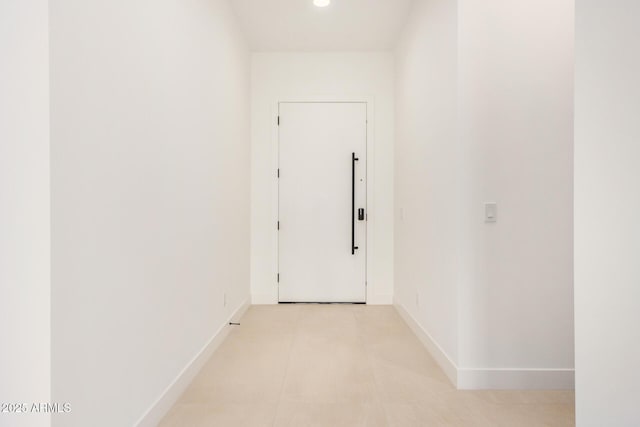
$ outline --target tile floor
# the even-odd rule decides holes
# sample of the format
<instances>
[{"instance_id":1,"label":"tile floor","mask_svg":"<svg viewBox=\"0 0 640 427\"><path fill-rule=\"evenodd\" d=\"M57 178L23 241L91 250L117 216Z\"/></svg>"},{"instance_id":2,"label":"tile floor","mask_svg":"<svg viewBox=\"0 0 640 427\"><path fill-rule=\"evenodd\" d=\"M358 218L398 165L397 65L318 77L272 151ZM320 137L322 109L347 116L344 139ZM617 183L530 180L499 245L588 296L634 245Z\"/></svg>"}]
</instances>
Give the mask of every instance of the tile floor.
<instances>
[{"instance_id":1,"label":"tile floor","mask_svg":"<svg viewBox=\"0 0 640 427\"><path fill-rule=\"evenodd\" d=\"M191 427L210 426L400 426L574 426L574 393L566 391L457 391L451 384L393 307L354 305L281 305L251 307L187 390L161 423L162 427L185 426Z\"/></svg>"}]
</instances>

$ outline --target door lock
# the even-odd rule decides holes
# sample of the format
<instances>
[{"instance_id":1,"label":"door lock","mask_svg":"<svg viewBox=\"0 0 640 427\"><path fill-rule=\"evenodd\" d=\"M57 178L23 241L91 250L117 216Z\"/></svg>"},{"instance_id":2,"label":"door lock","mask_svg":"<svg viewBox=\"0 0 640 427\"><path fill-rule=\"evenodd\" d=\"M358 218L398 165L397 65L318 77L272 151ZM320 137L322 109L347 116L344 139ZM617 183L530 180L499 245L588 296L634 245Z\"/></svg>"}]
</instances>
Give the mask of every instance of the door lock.
<instances>
[{"instance_id":1,"label":"door lock","mask_svg":"<svg viewBox=\"0 0 640 427\"><path fill-rule=\"evenodd\" d=\"M358 220L360 221L364 221L365 219L365 209L363 208L359 208L358 211Z\"/></svg>"}]
</instances>

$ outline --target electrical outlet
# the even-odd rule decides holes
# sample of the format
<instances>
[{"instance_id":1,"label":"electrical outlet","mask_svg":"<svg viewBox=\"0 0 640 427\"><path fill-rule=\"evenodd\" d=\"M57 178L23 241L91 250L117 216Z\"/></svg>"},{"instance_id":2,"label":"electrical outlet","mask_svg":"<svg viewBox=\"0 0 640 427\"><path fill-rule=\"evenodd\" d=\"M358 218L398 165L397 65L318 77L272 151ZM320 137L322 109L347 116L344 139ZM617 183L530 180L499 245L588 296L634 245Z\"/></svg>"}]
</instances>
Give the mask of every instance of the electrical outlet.
<instances>
[{"instance_id":1,"label":"electrical outlet","mask_svg":"<svg viewBox=\"0 0 640 427\"><path fill-rule=\"evenodd\" d=\"M485 222L488 223L493 223L497 222L497 203L493 202L489 202L491 203L485 203Z\"/></svg>"}]
</instances>

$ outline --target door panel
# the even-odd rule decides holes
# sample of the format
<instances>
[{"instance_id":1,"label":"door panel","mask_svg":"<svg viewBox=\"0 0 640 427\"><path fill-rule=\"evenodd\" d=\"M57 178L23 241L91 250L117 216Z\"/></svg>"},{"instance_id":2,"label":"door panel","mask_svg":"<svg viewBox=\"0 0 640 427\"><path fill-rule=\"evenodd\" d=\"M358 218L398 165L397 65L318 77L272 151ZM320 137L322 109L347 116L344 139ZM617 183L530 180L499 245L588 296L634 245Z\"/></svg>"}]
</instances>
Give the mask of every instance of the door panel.
<instances>
[{"instance_id":1,"label":"door panel","mask_svg":"<svg viewBox=\"0 0 640 427\"><path fill-rule=\"evenodd\" d=\"M366 221L358 219L358 209L366 207L366 167L367 111L365 103L280 103L279 147L279 165L280 169L279 190L279 302L366 302ZM355 244L359 249L352 252L352 225L354 229ZM354 211L352 213L352 197L355 197ZM353 152L358 160L352 162Z\"/></svg>"}]
</instances>

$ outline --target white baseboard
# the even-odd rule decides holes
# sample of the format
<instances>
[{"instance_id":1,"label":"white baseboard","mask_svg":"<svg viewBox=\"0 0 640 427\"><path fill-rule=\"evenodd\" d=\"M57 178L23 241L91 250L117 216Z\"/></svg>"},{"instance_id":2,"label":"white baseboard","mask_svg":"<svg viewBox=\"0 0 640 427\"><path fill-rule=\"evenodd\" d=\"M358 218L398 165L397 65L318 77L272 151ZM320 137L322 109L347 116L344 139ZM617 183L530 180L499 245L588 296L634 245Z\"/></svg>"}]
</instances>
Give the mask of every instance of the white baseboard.
<instances>
[{"instance_id":1,"label":"white baseboard","mask_svg":"<svg viewBox=\"0 0 640 427\"><path fill-rule=\"evenodd\" d=\"M393 295L391 294L375 294L371 295L367 295L367 304L370 305L392 305L393 303Z\"/></svg>"},{"instance_id":2,"label":"white baseboard","mask_svg":"<svg viewBox=\"0 0 640 427\"><path fill-rule=\"evenodd\" d=\"M225 339L230 331L229 322L240 318L250 306L248 299L231 315L196 356L191 360L151 407L140 419L135 425L139 427L155 427L170 410L203 367L210 358L213 353L221 344Z\"/></svg>"},{"instance_id":3,"label":"white baseboard","mask_svg":"<svg viewBox=\"0 0 640 427\"><path fill-rule=\"evenodd\" d=\"M459 368L448 356L427 331L423 329L405 308L396 301L394 305L407 324L424 345L450 380L460 390L480 390L484 389L503 390L572 390L575 386L575 376L574 369L507 368L503 369L488 368Z\"/></svg>"},{"instance_id":4,"label":"white baseboard","mask_svg":"<svg viewBox=\"0 0 640 427\"><path fill-rule=\"evenodd\" d=\"M252 305L273 305L278 304L278 299L277 295L269 294L251 294L251 301Z\"/></svg>"},{"instance_id":5,"label":"white baseboard","mask_svg":"<svg viewBox=\"0 0 640 427\"><path fill-rule=\"evenodd\" d=\"M573 390L575 386L575 378L574 369L474 369L460 368L458 371L458 389L469 390L489 389L512 390Z\"/></svg>"},{"instance_id":6,"label":"white baseboard","mask_svg":"<svg viewBox=\"0 0 640 427\"><path fill-rule=\"evenodd\" d=\"M439 345L426 330L424 330L402 305L396 302L394 306L410 328L419 339L425 346L429 352L444 372L454 386L456 386L458 382L458 370L456 365Z\"/></svg>"}]
</instances>

